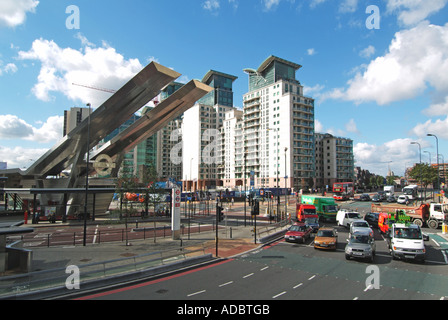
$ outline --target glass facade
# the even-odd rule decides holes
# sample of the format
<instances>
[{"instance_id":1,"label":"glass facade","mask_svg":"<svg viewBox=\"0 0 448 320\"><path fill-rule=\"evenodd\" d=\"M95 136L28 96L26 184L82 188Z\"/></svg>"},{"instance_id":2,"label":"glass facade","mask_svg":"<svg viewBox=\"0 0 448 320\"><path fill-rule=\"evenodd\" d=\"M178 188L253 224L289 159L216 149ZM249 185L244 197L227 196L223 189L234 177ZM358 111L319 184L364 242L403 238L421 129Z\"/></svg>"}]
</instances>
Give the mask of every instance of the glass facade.
<instances>
[{"instance_id":1,"label":"glass facade","mask_svg":"<svg viewBox=\"0 0 448 320\"><path fill-rule=\"evenodd\" d=\"M220 105L224 106L233 107L233 93L232 89L233 83L237 78L237 77L218 72L213 70L209 71L203 81L206 84L216 89L210 92L198 101L198 103L209 106Z\"/></svg>"}]
</instances>

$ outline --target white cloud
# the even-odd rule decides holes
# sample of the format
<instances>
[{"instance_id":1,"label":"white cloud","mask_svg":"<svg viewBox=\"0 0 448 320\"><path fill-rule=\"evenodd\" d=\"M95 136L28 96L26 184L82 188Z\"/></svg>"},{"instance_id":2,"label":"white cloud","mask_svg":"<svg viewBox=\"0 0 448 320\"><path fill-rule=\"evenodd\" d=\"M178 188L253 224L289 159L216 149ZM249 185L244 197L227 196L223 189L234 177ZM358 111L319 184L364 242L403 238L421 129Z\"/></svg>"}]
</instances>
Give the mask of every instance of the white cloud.
<instances>
[{"instance_id":1,"label":"white cloud","mask_svg":"<svg viewBox=\"0 0 448 320\"><path fill-rule=\"evenodd\" d=\"M447 115L448 113L448 96L446 96L444 101L430 105L430 107L424 110L423 109L423 113L429 116L436 116Z\"/></svg>"},{"instance_id":2,"label":"white cloud","mask_svg":"<svg viewBox=\"0 0 448 320\"><path fill-rule=\"evenodd\" d=\"M18 68L17 67L14 63L9 63L4 67L2 69L1 65L1 61L0 63L0 76L4 75L2 74L4 73L8 73L12 74L17 72Z\"/></svg>"},{"instance_id":3,"label":"white cloud","mask_svg":"<svg viewBox=\"0 0 448 320\"><path fill-rule=\"evenodd\" d=\"M208 0L203 3L203 7L205 10L214 11L218 10L220 8L220 4L218 0Z\"/></svg>"},{"instance_id":4,"label":"white cloud","mask_svg":"<svg viewBox=\"0 0 448 320\"><path fill-rule=\"evenodd\" d=\"M26 138L32 135L33 131L33 127L27 123L23 120L14 115L0 115L0 139L9 139L22 138Z\"/></svg>"},{"instance_id":5,"label":"white cloud","mask_svg":"<svg viewBox=\"0 0 448 320\"><path fill-rule=\"evenodd\" d=\"M375 54L375 47L371 45L370 45L364 49L360 51L359 55L364 58L369 58L373 55Z\"/></svg>"},{"instance_id":6,"label":"white cloud","mask_svg":"<svg viewBox=\"0 0 448 320\"><path fill-rule=\"evenodd\" d=\"M358 0L343 0L339 7L339 11L343 13L352 13L356 11L358 6Z\"/></svg>"},{"instance_id":7,"label":"white cloud","mask_svg":"<svg viewBox=\"0 0 448 320\"><path fill-rule=\"evenodd\" d=\"M35 13L34 12L40 1L34 0L0 0L0 26L5 25L9 27L15 27L24 23L26 19L27 12Z\"/></svg>"},{"instance_id":8,"label":"white cloud","mask_svg":"<svg viewBox=\"0 0 448 320\"><path fill-rule=\"evenodd\" d=\"M354 119L350 119L348 123L345 126L346 131L353 133L360 134L360 133L357 127L356 123Z\"/></svg>"},{"instance_id":9,"label":"white cloud","mask_svg":"<svg viewBox=\"0 0 448 320\"><path fill-rule=\"evenodd\" d=\"M311 48L307 50L307 54L310 56L312 56L316 54L316 52L314 48Z\"/></svg>"},{"instance_id":10,"label":"white cloud","mask_svg":"<svg viewBox=\"0 0 448 320\"><path fill-rule=\"evenodd\" d=\"M280 2L280 0L263 0L265 10L269 11L274 8L278 6Z\"/></svg>"},{"instance_id":11,"label":"white cloud","mask_svg":"<svg viewBox=\"0 0 448 320\"><path fill-rule=\"evenodd\" d=\"M322 123L319 120L315 119L315 132L320 133L322 133L324 128L323 127Z\"/></svg>"},{"instance_id":12,"label":"white cloud","mask_svg":"<svg viewBox=\"0 0 448 320\"><path fill-rule=\"evenodd\" d=\"M2 161L8 162L7 163L8 168L22 168L22 169L30 167L33 163L49 150L44 148L40 149L37 148L33 149L28 149L21 147L9 148L0 146L0 152L2 155Z\"/></svg>"},{"instance_id":13,"label":"white cloud","mask_svg":"<svg viewBox=\"0 0 448 320\"><path fill-rule=\"evenodd\" d=\"M58 116L50 117L46 122L42 124L40 128L36 128L14 115L0 115L0 139L10 140L11 139L20 139L42 143L47 143L56 142L62 138L63 122L63 116Z\"/></svg>"},{"instance_id":14,"label":"white cloud","mask_svg":"<svg viewBox=\"0 0 448 320\"><path fill-rule=\"evenodd\" d=\"M422 138L425 137L428 133L435 134L439 139L443 139L448 140L448 118L447 116L444 120L440 119L434 120L436 121L429 120L424 123L421 123L417 125L412 129L410 133Z\"/></svg>"},{"instance_id":15,"label":"white cloud","mask_svg":"<svg viewBox=\"0 0 448 320\"><path fill-rule=\"evenodd\" d=\"M62 137L63 133L63 126L64 116L54 116L49 118L48 118L46 122L39 128L33 128L33 135L27 139L41 143L46 143L55 142L59 141Z\"/></svg>"},{"instance_id":16,"label":"white cloud","mask_svg":"<svg viewBox=\"0 0 448 320\"><path fill-rule=\"evenodd\" d=\"M415 145L411 145L412 139L407 138L405 139L398 139L387 142L381 145L376 145L365 143L358 143L354 145L354 149L355 165L364 168L368 168L370 172L385 176L388 172L389 168L397 175L403 175L405 166L409 167L412 166L419 161L419 150ZM418 141L421 144L422 148L429 146L429 143L423 140Z\"/></svg>"},{"instance_id":17,"label":"white cloud","mask_svg":"<svg viewBox=\"0 0 448 320\"><path fill-rule=\"evenodd\" d=\"M324 85L316 84L315 86L311 87L305 85L303 89L303 92L304 96L316 98L320 97L321 93L325 87Z\"/></svg>"},{"instance_id":18,"label":"white cloud","mask_svg":"<svg viewBox=\"0 0 448 320\"><path fill-rule=\"evenodd\" d=\"M448 97L448 23L444 26L431 25L427 23L422 23L409 30L404 30L396 33L395 37L391 43L388 52L383 56L378 57L369 64L363 72L358 72L348 83L348 89L338 88L325 94L325 98L342 99L359 103L374 101L381 106L392 102L414 98L425 91L429 85L436 90L437 94Z\"/></svg>"},{"instance_id":19,"label":"white cloud","mask_svg":"<svg viewBox=\"0 0 448 320\"><path fill-rule=\"evenodd\" d=\"M327 1L328 0L312 0L310 4L310 8L314 9L317 6Z\"/></svg>"},{"instance_id":20,"label":"white cloud","mask_svg":"<svg viewBox=\"0 0 448 320\"><path fill-rule=\"evenodd\" d=\"M70 99L74 101L80 100L84 103L91 103L94 108L97 107L110 97L110 93L107 93L74 85L72 83L83 85L114 90L119 89L130 79L143 68L138 59L131 59L127 60L113 48L108 46L103 43L103 47L95 48L87 46L79 51L71 48L61 48L53 41L38 39L33 42L32 47L29 51L20 51L18 58L22 60L38 60L41 64L41 69L37 81L32 90L32 91L37 98L44 101L49 101L53 99L51 92L58 92L63 94ZM90 43L84 37L80 36L81 41L84 45Z\"/></svg>"},{"instance_id":21,"label":"white cloud","mask_svg":"<svg viewBox=\"0 0 448 320\"><path fill-rule=\"evenodd\" d=\"M427 18L431 15L441 10L448 2L448 0L387 0L387 4L386 8L388 13L397 13L399 22L406 26L410 26L415 25L419 23Z\"/></svg>"}]
</instances>

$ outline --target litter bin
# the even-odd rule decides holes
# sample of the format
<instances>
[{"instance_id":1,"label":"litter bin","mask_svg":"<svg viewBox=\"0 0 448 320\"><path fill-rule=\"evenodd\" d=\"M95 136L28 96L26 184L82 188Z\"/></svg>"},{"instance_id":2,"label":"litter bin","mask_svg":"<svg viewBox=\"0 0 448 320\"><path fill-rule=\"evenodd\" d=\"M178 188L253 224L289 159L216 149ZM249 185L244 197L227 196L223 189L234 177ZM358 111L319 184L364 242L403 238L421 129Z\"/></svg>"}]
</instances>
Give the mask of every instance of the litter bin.
<instances>
[{"instance_id":1,"label":"litter bin","mask_svg":"<svg viewBox=\"0 0 448 320\"><path fill-rule=\"evenodd\" d=\"M448 225L445 223L443 223L442 226L442 234L448 234Z\"/></svg>"}]
</instances>

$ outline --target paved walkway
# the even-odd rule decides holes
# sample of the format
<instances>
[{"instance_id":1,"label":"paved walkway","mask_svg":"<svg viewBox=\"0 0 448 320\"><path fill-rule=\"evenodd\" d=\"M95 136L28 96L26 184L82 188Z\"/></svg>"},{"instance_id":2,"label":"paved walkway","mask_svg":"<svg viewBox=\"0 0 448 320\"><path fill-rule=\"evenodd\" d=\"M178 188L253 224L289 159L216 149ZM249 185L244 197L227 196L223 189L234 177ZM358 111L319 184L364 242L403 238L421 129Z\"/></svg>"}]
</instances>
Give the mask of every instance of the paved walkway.
<instances>
[{"instance_id":1,"label":"paved walkway","mask_svg":"<svg viewBox=\"0 0 448 320\"><path fill-rule=\"evenodd\" d=\"M127 246L125 242L119 242L95 244L90 244L86 246L46 247L38 247L32 248L33 254L32 271L40 271L66 267L70 265L78 265L89 264L137 256L155 252L184 248L188 250L202 250L202 253L216 255L216 231L201 231L201 233L191 233L189 240L187 235L183 235L181 240L173 240L170 238L149 238L145 240L132 240ZM233 228L230 236L230 228L224 229L220 229L218 235L218 258L228 258L260 247L259 243L255 243L252 226L238 226ZM51 224L39 224L39 227L47 227Z\"/></svg>"}]
</instances>

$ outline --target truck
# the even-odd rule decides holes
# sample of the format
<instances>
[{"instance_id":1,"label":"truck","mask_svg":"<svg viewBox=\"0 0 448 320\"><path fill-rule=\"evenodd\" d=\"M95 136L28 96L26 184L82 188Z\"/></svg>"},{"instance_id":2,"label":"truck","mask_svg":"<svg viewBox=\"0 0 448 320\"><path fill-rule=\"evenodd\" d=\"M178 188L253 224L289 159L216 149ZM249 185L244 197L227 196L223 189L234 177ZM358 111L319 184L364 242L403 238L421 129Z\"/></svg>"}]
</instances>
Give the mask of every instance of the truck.
<instances>
[{"instance_id":1,"label":"truck","mask_svg":"<svg viewBox=\"0 0 448 320\"><path fill-rule=\"evenodd\" d=\"M313 228L313 232L317 232L319 228L319 217L316 210L316 207L313 205L298 203L296 206L296 218L298 222L302 222Z\"/></svg>"},{"instance_id":2,"label":"truck","mask_svg":"<svg viewBox=\"0 0 448 320\"><path fill-rule=\"evenodd\" d=\"M309 195L302 195L301 199L301 203L306 204L313 205L316 207L316 211L319 219L326 221L336 221L336 215L338 211L338 208L335 201L332 197L324 197Z\"/></svg>"},{"instance_id":3,"label":"truck","mask_svg":"<svg viewBox=\"0 0 448 320\"><path fill-rule=\"evenodd\" d=\"M424 242L424 237L420 227L414 224L404 223L393 223L391 226L391 231L389 235L390 238L389 243L389 248L393 259L410 259L422 262L424 262L426 253Z\"/></svg>"},{"instance_id":4,"label":"truck","mask_svg":"<svg viewBox=\"0 0 448 320\"><path fill-rule=\"evenodd\" d=\"M427 222L428 227L432 229L436 229L443 224L443 223L448 217L448 204L438 203L430 203L429 214L429 219Z\"/></svg>"},{"instance_id":5,"label":"truck","mask_svg":"<svg viewBox=\"0 0 448 320\"><path fill-rule=\"evenodd\" d=\"M419 206L403 206L392 204L376 204L372 203L371 208L371 212L391 214L395 214L398 210L403 211L405 215L409 217L408 221L421 227L429 220L430 214L430 208L429 204L423 204Z\"/></svg>"},{"instance_id":6,"label":"truck","mask_svg":"<svg viewBox=\"0 0 448 320\"><path fill-rule=\"evenodd\" d=\"M386 194L386 196L390 196L394 195L394 186L384 186L384 189L383 189Z\"/></svg>"}]
</instances>

